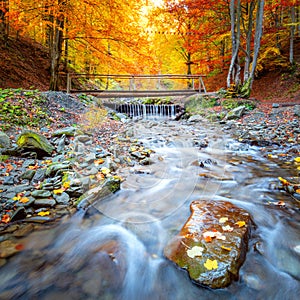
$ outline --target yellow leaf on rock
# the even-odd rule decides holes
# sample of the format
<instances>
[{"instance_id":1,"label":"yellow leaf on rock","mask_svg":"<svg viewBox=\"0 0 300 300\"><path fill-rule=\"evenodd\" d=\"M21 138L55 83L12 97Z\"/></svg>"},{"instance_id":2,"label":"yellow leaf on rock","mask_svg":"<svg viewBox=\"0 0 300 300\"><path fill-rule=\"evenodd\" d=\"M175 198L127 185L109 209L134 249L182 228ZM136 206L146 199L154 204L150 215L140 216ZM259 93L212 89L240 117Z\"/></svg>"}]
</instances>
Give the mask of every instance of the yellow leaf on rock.
<instances>
[{"instance_id":1,"label":"yellow leaf on rock","mask_svg":"<svg viewBox=\"0 0 300 300\"><path fill-rule=\"evenodd\" d=\"M48 211L42 212L44 211L38 213L39 216L45 216L50 215L50 212Z\"/></svg>"},{"instance_id":2,"label":"yellow leaf on rock","mask_svg":"<svg viewBox=\"0 0 300 300\"><path fill-rule=\"evenodd\" d=\"M300 157L296 157L294 160L295 162L300 163Z\"/></svg>"},{"instance_id":3,"label":"yellow leaf on rock","mask_svg":"<svg viewBox=\"0 0 300 300\"><path fill-rule=\"evenodd\" d=\"M22 197L19 201L19 202L24 203L25 203L29 202L29 198L25 197Z\"/></svg>"},{"instance_id":4,"label":"yellow leaf on rock","mask_svg":"<svg viewBox=\"0 0 300 300\"><path fill-rule=\"evenodd\" d=\"M55 195L62 194L64 191L64 189L55 189L57 190L53 190L53 192Z\"/></svg>"},{"instance_id":5,"label":"yellow leaf on rock","mask_svg":"<svg viewBox=\"0 0 300 300\"><path fill-rule=\"evenodd\" d=\"M194 258L196 256L202 256L202 252L204 251L204 248L199 246L195 246L191 248L192 249L187 250L187 254L190 258Z\"/></svg>"},{"instance_id":6,"label":"yellow leaf on rock","mask_svg":"<svg viewBox=\"0 0 300 300\"><path fill-rule=\"evenodd\" d=\"M204 267L209 270L217 269L218 268L218 264L217 260L213 260L207 259L205 263L204 262Z\"/></svg>"},{"instance_id":7,"label":"yellow leaf on rock","mask_svg":"<svg viewBox=\"0 0 300 300\"><path fill-rule=\"evenodd\" d=\"M71 182L67 181L63 183L62 187L65 189L69 188L70 187L70 183Z\"/></svg>"},{"instance_id":8,"label":"yellow leaf on rock","mask_svg":"<svg viewBox=\"0 0 300 300\"><path fill-rule=\"evenodd\" d=\"M227 251L231 251L231 248L230 247L222 246L221 247L221 248Z\"/></svg>"},{"instance_id":9,"label":"yellow leaf on rock","mask_svg":"<svg viewBox=\"0 0 300 300\"><path fill-rule=\"evenodd\" d=\"M285 179L281 177L278 177L279 181L280 180L283 185L289 185L289 182Z\"/></svg>"},{"instance_id":10,"label":"yellow leaf on rock","mask_svg":"<svg viewBox=\"0 0 300 300\"><path fill-rule=\"evenodd\" d=\"M298 194L300 194L300 189L296 189L295 193L296 192Z\"/></svg>"},{"instance_id":11,"label":"yellow leaf on rock","mask_svg":"<svg viewBox=\"0 0 300 300\"><path fill-rule=\"evenodd\" d=\"M246 225L245 221L239 221L234 224L239 225L237 226L242 227Z\"/></svg>"}]
</instances>

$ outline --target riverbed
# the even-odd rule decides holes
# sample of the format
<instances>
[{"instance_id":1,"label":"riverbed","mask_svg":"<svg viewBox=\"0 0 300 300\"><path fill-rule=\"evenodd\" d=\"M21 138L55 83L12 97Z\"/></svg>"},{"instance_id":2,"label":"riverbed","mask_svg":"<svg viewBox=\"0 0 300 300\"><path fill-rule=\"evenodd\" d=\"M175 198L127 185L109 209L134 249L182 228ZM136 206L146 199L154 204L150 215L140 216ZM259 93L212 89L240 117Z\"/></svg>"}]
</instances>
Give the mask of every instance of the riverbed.
<instances>
[{"instance_id":1,"label":"riverbed","mask_svg":"<svg viewBox=\"0 0 300 300\"><path fill-rule=\"evenodd\" d=\"M122 168L117 172L125 179L121 186L121 190L104 199L100 199L86 210L80 211L70 218L63 219L60 225L49 225L45 230L37 231L19 240L25 249L12 258L1 269L0 280L0 299L272 299L298 299L300 292L300 271L299 202L284 191L278 189L278 177L296 176L296 171L280 159L273 158L284 149L277 149L273 156L266 155L266 149L236 141L217 124L212 124L205 120L195 122L154 119L132 121L127 126L137 140L152 151L150 165L136 165ZM228 201L250 212L253 223L246 259L239 272L239 278L226 288L213 290L197 285L190 280L186 272L178 268L164 257L163 250L169 240L178 233L190 214L189 205L194 200Z\"/></svg>"}]
</instances>

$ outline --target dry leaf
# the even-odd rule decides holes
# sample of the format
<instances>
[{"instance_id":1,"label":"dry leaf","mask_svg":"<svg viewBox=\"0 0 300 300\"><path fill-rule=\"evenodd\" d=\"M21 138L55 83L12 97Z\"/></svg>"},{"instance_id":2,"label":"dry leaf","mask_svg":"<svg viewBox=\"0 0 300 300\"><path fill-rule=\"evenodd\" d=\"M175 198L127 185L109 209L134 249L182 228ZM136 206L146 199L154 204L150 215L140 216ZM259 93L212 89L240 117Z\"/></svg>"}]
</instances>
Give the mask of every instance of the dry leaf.
<instances>
[{"instance_id":1,"label":"dry leaf","mask_svg":"<svg viewBox=\"0 0 300 300\"><path fill-rule=\"evenodd\" d=\"M222 217L219 219L219 223L222 223L220 224L227 222L228 221L228 217Z\"/></svg>"},{"instance_id":2,"label":"dry leaf","mask_svg":"<svg viewBox=\"0 0 300 300\"><path fill-rule=\"evenodd\" d=\"M10 222L10 216L8 214L4 214L2 217L1 222L6 223L6 224Z\"/></svg>"},{"instance_id":3,"label":"dry leaf","mask_svg":"<svg viewBox=\"0 0 300 300\"><path fill-rule=\"evenodd\" d=\"M25 197L22 197L19 201L19 202L24 203L25 203L29 202L29 198Z\"/></svg>"},{"instance_id":4,"label":"dry leaf","mask_svg":"<svg viewBox=\"0 0 300 300\"><path fill-rule=\"evenodd\" d=\"M63 193L64 191L64 189L60 188L62 189L57 189L53 190L53 192L55 195L59 195Z\"/></svg>"},{"instance_id":5,"label":"dry leaf","mask_svg":"<svg viewBox=\"0 0 300 300\"><path fill-rule=\"evenodd\" d=\"M192 247L193 248L187 250L187 254L190 258L194 258L196 256L202 256L202 252L204 251L204 248L199 246L196 246Z\"/></svg>"},{"instance_id":6,"label":"dry leaf","mask_svg":"<svg viewBox=\"0 0 300 300\"><path fill-rule=\"evenodd\" d=\"M295 162L300 163L300 157L296 157L294 160Z\"/></svg>"},{"instance_id":7,"label":"dry leaf","mask_svg":"<svg viewBox=\"0 0 300 300\"><path fill-rule=\"evenodd\" d=\"M226 232L232 232L234 228L229 225L225 225L227 226L222 226L222 230Z\"/></svg>"}]
</instances>

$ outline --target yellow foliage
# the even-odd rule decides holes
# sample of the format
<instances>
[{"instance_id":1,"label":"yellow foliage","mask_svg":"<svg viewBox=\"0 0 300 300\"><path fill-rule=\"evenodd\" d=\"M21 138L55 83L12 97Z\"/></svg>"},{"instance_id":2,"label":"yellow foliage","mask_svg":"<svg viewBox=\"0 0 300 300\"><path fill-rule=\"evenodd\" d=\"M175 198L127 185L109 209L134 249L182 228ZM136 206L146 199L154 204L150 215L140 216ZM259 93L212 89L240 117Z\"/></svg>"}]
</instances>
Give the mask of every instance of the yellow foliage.
<instances>
[{"instance_id":1,"label":"yellow foliage","mask_svg":"<svg viewBox=\"0 0 300 300\"><path fill-rule=\"evenodd\" d=\"M204 262L204 267L209 270L217 269L218 268L218 264L217 260L213 260L207 259L205 263Z\"/></svg>"}]
</instances>

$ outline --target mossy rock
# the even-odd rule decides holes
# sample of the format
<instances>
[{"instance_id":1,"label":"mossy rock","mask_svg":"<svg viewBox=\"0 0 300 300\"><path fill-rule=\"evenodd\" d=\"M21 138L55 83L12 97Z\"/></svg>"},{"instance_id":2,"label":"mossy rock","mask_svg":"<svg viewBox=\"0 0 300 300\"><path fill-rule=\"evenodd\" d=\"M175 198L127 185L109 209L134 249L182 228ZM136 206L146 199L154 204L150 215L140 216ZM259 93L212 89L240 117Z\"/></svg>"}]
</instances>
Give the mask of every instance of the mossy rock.
<instances>
[{"instance_id":1,"label":"mossy rock","mask_svg":"<svg viewBox=\"0 0 300 300\"><path fill-rule=\"evenodd\" d=\"M164 249L164 253L167 258L188 272L191 279L198 284L214 288L223 288L229 285L233 279L237 279L239 269L244 260L246 255L250 225L250 215L244 210L228 202L218 201L194 201L191 205L191 215L181 230L179 234L172 239Z\"/></svg>"},{"instance_id":2,"label":"mossy rock","mask_svg":"<svg viewBox=\"0 0 300 300\"><path fill-rule=\"evenodd\" d=\"M16 143L20 149L31 149L36 152L42 152L46 153L50 155L54 150L54 148L47 139L43 136L39 134L29 130L25 130L19 135L18 135Z\"/></svg>"},{"instance_id":3,"label":"mossy rock","mask_svg":"<svg viewBox=\"0 0 300 300\"><path fill-rule=\"evenodd\" d=\"M97 201L98 201L119 190L121 181L119 177L115 176L114 176L107 178L103 183L96 187L88 191L77 200L75 204L76 205L78 209L86 208Z\"/></svg>"}]
</instances>

